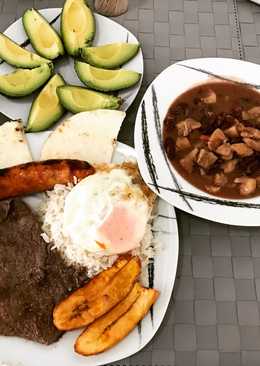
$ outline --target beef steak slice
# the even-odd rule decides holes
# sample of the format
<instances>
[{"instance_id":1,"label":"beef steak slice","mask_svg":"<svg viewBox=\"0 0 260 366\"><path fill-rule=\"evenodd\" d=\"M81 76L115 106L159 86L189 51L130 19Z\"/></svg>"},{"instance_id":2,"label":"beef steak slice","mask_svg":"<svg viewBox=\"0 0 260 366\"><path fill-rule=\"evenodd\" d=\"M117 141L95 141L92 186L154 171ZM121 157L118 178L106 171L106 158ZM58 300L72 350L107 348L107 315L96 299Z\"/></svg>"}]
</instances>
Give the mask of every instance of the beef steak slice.
<instances>
[{"instance_id":1,"label":"beef steak slice","mask_svg":"<svg viewBox=\"0 0 260 366\"><path fill-rule=\"evenodd\" d=\"M13 200L0 202L0 335L21 337L44 344L50 344L58 340L62 333L55 328L52 319L52 313L55 305L72 291L81 286L87 281L86 270L67 265L60 255L56 250L51 250L41 237L41 226L37 218L23 201L17 199Z\"/></svg>"}]
</instances>

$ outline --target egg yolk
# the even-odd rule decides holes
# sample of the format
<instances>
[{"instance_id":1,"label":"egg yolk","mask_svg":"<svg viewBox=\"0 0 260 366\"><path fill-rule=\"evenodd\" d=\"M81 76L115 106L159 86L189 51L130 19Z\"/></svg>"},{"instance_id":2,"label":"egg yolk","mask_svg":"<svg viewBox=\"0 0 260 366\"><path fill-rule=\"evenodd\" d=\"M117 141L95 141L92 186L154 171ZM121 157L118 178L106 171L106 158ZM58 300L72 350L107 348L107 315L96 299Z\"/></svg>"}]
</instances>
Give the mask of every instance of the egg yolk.
<instances>
[{"instance_id":1,"label":"egg yolk","mask_svg":"<svg viewBox=\"0 0 260 366\"><path fill-rule=\"evenodd\" d=\"M137 247L142 239L144 235L144 230L145 226L142 221L137 215L134 210L134 209L123 203L118 203L120 204L115 205L110 213L102 223L97 230L97 244L111 250L116 253L119 253L129 251Z\"/></svg>"}]
</instances>

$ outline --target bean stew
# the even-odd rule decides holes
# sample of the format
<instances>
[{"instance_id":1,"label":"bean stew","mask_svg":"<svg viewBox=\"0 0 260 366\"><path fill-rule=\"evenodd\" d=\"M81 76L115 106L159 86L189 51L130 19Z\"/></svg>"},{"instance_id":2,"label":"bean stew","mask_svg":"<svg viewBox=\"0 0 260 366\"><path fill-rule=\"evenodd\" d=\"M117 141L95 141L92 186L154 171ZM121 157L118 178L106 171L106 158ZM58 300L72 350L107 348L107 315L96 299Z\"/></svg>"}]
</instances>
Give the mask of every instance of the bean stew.
<instances>
[{"instance_id":1,"label":"bean stew","mask_svg":"<svg viewBox=\"0 0 260 366\"><path fill-rule=\"evenodd\" d=\"M227 198L246 198L260 195L260 93L255 89L242 84L223 81L214 81L194 87L181 95L171 105L164 120L163 131L163 142L168 158L175 169L189 182L196 187L210 194Z\"/></svg>"}]
</instances>

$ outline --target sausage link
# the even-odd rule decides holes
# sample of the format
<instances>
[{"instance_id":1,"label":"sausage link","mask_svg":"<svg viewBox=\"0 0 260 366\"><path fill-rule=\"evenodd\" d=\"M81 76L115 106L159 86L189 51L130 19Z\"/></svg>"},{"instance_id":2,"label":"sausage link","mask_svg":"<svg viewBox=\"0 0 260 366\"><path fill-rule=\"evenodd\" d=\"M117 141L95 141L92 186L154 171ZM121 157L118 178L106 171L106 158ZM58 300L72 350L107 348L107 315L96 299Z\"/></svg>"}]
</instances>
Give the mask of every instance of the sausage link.
<instances>
[{"instance_id":1,"label":"sausage link","mask_svg":"<svg viewBox=\"0 0 260 366\"><path fill-rule=\"evenodd\" d=\"M91 165L86 162L77 160L64 159L62 160L49 160L38 162L32 162L4 169L0 169L0 200L35 193L41 192L52 189L55 184L67 184L74 181L74 176L79 180L95 173L95 169Z\"/></svg>"}]
</instances>

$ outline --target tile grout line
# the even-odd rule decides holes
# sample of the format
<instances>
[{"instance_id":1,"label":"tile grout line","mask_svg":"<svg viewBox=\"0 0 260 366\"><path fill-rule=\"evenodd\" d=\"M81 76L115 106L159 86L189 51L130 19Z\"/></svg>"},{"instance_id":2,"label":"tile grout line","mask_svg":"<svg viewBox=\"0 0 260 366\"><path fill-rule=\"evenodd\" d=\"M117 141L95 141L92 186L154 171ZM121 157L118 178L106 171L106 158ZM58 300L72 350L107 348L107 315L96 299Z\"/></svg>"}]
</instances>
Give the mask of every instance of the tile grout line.
<instances>
[{"instance_id":1,"label":"tile grout line","mask_svg":"<svg viewBox=\"0 0 260 366\"><path fill-rule=\"evenodd\" d=\"M237 0L232 0L233 2L233 6L235 21L236 34L238 43L239 58L240 60L244 60L245 59L244 48L242 43L241 34L241 28L239 20L238 9L238 7Z\"/></svg>"}]
</instances>

